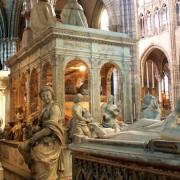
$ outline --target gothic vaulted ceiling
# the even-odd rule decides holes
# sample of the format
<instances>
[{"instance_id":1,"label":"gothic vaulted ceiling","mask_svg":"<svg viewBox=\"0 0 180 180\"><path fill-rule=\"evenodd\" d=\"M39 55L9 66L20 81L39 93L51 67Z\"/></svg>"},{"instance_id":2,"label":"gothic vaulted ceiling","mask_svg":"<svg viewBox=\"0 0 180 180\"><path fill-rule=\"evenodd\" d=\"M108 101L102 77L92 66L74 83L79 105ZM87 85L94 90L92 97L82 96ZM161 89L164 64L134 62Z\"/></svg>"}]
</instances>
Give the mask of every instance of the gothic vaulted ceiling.
<instances>
[{"instance_id":1,"label":"gothic vaulted ceiling","mask_svg":"<svg viewBox=\"0 0 180 180\"><path fill-rule=\"evenodd\" d=\"M100 15L101 11L103 7L103 3L102 0L79 0L78 2L81 4L84 10L88 23L90 27L97 27L97 26L98 21L97 23L96 21ZM59 12L60 13L62 9L67 1L68 0L57 0L56 3L56 12Z\"/></svg>"},{"instance_id":2,"label":"gothic vaulted ceiling","mask_svg":"<svg viewBox=\"0 0 180 180\"><path fill-rule=\"evenodd\" d=\"M99 18L104 7L106 8L108 13L110 26L111 26L110 30L119 32L128 33L132 31L133 31L133 21L132 17L133 9L133 0L128 0L129 3L127 3L127 0L78 0L78 1L82 6L84 10L88 23L89 27L96 28L100 27L99 26ZM24 31L24 18L22 13L23 3L25 0L4 0L0 0L0 38L20 38L21 40L23 29ZM57 17L60 17L60 14L63 8L67 1L68 0L53 0L51 1L56 1L55 8L56 13ZM27 1L38 1L36 0L26 0Z\"/></svg>"},{"instance_id":3,"label":"gothic vaulted ceiling","mask_svg":"<svg viewBox=\"0 0 180 180\"><path fill-rule=\"evenodd\" d=\"M21 38L24 27L24 18L22 14L23 0L0 0L0 37L3 38L10 38L10 36L15 37L19 37ZM103 3L102 0L79 0L79 2L82 6L86 15L89 26L94 28L98 27L98 22L97 20L100 15L101 11L103 7ZM57 16L60 16L60 14L63 8L67 1L68 0L57 0L56 3L55 9Z\"/></svg>"}]
</instances>

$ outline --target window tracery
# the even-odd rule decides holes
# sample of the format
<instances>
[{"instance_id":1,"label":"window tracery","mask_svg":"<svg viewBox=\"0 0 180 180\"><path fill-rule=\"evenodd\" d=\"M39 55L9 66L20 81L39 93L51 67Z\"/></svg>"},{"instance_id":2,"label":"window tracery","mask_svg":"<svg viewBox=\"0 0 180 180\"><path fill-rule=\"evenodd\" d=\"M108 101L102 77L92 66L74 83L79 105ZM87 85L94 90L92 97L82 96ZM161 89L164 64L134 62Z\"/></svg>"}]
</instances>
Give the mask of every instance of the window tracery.
<instances>
[{"instance_id":1,"label":"window tracery","mask_svg":"<svg viewBox=\"0 0 180 180\"><path fill-rule=\"evenodd\" d=\"M106 9L104 8L101 13L100 20L100 29L103 30L107 30L108 32L109 28L109 19L108 14Z\"/></svg>"},{"instance_id":2,"label":"window tracery","mask_svg":"<svg viewBox=\"0 0 180 180\"><path fill-rule=\"evenodd\" d=\"M140 14L140 35L142 39L145 35L145 28L144 15L142 14Z\"/></svg>"},{"instance_id":3,"label":"window tracery","mask_svg":"<svg viewBox=\"0 0 180 180\"><path fill-rule=\"evenodd\" d=\"M168 21L167 14L167 5L165 4L164 3L161 9L161 31L165 31L167 26Z\"/></svg>"},{"instance_id":4,"label":"window tracery","mask_svg":"<svg viewBox=\"0 0 180 180\"><path fill-rule=\"evenodd\" d=\"M159 34L160 22L159 10L157 7L154 12L154 32L155 34Z\"/></svg>"},{"instance_id":5,"label":"window tracery","mask_svg":"<svg viewBox=\"0 0 180 180\"><path fill-rule=\"evenodd\" d=\"M152 17L150 11L148 11L146 15L147 21L147 34L148 36L152 35Z\"/></svg>"},{"instance_id":6,"label":"window tracery","mask_svg":"<svg viewBox=\"0 0 180 180\"><path fill-rule=\"evenodd\" d=\"M160 8L157 6L155 6L154 10L148 9L145 5L148 1L142 0L144 4L143 5L145 8L143 9L147 9L145 15L142 11L142 13L140 13L138 20L139 18L139 30L140 38L142 38L150 36L156 35L167 30L168 26L168 8L167 4L164 3ZM180 0L177 0L176 5L176 10L177 24L179 27L180 23Z\"/></svg>"},{"instance_id":7,"label":"window tracery","mask_svg":"<svg viewBox=\"0 0 180 180\"><path fill-rule=\"evenodd\" d=\"M177 0L176 5L176 16L177 26L180 26L180 0Z\"/></svg>"}]
</instances>

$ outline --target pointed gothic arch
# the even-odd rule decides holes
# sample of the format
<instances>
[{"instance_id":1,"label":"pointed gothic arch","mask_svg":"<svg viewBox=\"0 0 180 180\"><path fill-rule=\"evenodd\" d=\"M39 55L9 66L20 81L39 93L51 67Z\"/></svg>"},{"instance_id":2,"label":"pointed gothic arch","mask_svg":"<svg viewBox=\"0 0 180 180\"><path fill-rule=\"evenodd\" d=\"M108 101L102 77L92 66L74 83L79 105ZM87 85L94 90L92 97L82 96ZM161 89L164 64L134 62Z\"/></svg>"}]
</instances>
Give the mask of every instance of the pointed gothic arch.
<instances>
[{"instance_id":1,"label":"pointed gothic arch","mask_svg":"<svg viewBox=\"0 0 180 180\"><path fill-rule=\"evenodd\" d=\"M171 87L172 89L171 83L170 64L165 52L160 49L156 48L151 48L147 50L148 51L144 53L144 58L141 59L141 95L142 99L146 94L151 94L156 97L161 104L162 116L166 115L170 112L171 108L171 102L172 98Z\"/></svg>"}]
</instances>

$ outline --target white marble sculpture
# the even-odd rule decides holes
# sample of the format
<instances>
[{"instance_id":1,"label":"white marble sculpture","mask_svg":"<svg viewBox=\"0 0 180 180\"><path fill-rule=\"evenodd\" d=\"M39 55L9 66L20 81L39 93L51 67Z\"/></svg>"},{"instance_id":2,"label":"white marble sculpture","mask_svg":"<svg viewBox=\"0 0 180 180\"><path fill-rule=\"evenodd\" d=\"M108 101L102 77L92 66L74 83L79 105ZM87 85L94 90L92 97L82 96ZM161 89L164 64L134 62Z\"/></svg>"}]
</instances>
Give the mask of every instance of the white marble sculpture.
<instances>
[{"instance_id":1,"label":"white marble sculpture","mask_svg":"<svg viewBox=\"0 0 180 180\"><path fill-rule=\"evenodd\" d=\"M72 122L72 134L75 135L82 135L90 137L91 135L88 125L91 121L91 119L85 116L83 116L85 112L81 105L80 104L80 103L82 96L81 94L77 94L73 100L74 104L72 108L72 113L73 117Z\"/></svg>"},{"instance_id":2,"label":"white marble sculpture","mask_svg":"<svg viewBox=\"0 0 180 180\"><path fill-rule=\"evenodd\" d=\"M146 95L143 100L143 101L140 113L140 118L134 123L127 128L129 130L135 129L136 130L149 130L157 132L160 132L163 122L163 121L160 120L160 108L158 103L156 97L155 97L151 95Z\"/></svg>"},{"instance_id":3,"label":"white marble sculpture","mask_svg":"<svg viewBox=\"0 0 180 180\"><path fill-rule=\"evenodd\" d=\"M111 94L108 99L108 102L104 104L102 108L103 118L102 126L105 128L112 128L116 130L114 131L119 131L119 126L117 122L117 117L119 113L119 109L118 108L114 103L114 98Z\"/></svg>"},{"instance_id":4,"label":"white marble sculpture","mask_svg":"<svg viewBox=\"0 0 180 180\"><path fill-rule=\"evenodd\" d=\"M52 6L48 1L49 0L39 0L39 2L33 6L32 10L31 11L30 19L31 23L31 28L34 34L36 35L40 33L46 29L54 25L55 25L56 21L56 15L54 10Z\"/></svg>"},{"instance_id":5,"label":"white marble sculpture","mask_svg":"<svg viewBox=\"0 0 180 180\"><path fill-rule=\"evenodd\" d=\"M160 120L160 108L158 103L156 97L155 97L151 95L146 95L143 100L143 102L140 113L140 119L144 118L151 119L155 119L153 120L157 119Z\"/></svg>"},{"instance_id":6,"label":"white marble sculpture","mask_svg":"<svg viewBox=\"0 0 180 180\"><path fill-rule=\"evenodd\" d=\"M32 179L54 180L58 179L59 172L64 171L64 159L63 151L62 147L64 143L64 135L62 127L62 122L61 111L57 104L54 101L55 98L53 89L49 86L45 86L41 88L40 97L43 102L43 108L39 120L37 127L32 131L34 132L31 138L23 143L19 145L19 150L23 156L24 160L29 167L31 172Z\"/></svg>"},{"instance_id":7,"label":"white marble sculpture","mask_svg":"<svg viewBox=\"0 0 180 180\"><path fill-rule=\"evenodd\" d=\"M76 1L78 0L68 0L67 4L64 7L61 14L61 20L63 24L75 25L77 26L88 27L87 20L84 14L84 12L82 6Z\"/></svg>"},{"instance_id":8,"label":"white marble sculpture","mask_svg":"<svg viewBox=\"0 0 180 180\"><path fill-rule=\"evenodd\" d=\"M176 103L176 105L174 111L168 116L163 124L162 129L160 133L160 136L162 139L177 140L179 141L180 139L180 98L179 98Z\"/></svg>"}]
</instances>

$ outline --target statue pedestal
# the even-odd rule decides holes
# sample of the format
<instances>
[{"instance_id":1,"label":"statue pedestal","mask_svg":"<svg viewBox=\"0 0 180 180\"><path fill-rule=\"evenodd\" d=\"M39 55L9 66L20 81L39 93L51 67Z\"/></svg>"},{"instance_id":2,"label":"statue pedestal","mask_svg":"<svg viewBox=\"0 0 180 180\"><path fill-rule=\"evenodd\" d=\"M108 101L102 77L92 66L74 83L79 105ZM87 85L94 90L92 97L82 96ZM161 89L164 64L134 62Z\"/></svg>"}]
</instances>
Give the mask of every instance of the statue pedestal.
<instances>
[{"instance_id":1,"label":"statue pedestal","mask_svg":"<svg viewBox=\"0 0 180 180\"><path fill-rule=\"evenodd\" d=\"M149 145L144 141L121 140L103 139L84 139L79 140L80 143L70 145L70 149L72 150L73 163L72 167L73 173L73 179L109 179L110 176L112 180L113 179L134 179L138 180L143 179L143 180L150 179L155 179L176 180L180 179L180 159L179 154L172 152L159 152L160 150L159 148L157 152L155 148L153 150L149 149ZM165 144L163 141L163 145Z\"/></svg>"},{"instance_id":2,"label":"statue pedestal","mask_svg":"<svg viewBox=\"0 0 180 180\"><path fill-rule=\"evenodd\" d=\"M31 179L31 177L30 172L28 167L25 163L22 156L21 155L18 150L18 146L21 142L14 141L8 140L1 140L0 143L0 160L3 167L2 171L0 166L0 180L4 179L2 178L1 177L3 174L4 178L5 179L10 180L26 180ZM69 150L66 150L64 155L67 162L66 162L65 166L65 170L61 177L59 178L62 180L70 180L71 178L71 173L70 168L71 170L71 163L70 165L71 159L71 155ZM4 173L3 171L4 168Z\"/></svg>"},{"instance_id":3,"label":"statue pedestal","mask_svg":"<svg viewBox=\"0 0 180 180\"><path fill-rule=\"evenodd\" d=\"M1 140L0 143L0 160L4 170L3 175L4 175L4 179L11 180L21 180L30 179L30 172L28 168L18 150L18 146L20 142L4 140Z\"/></svg>"},{"instance_id":4,"label":"statue pedestal","mask_svg":"<svg viewBox=\"0 0 180 180\"><path fill-rule=\"evenodd\" d=\"M0 179L4 180L2 179L4 179L3 174L3 169L1 163L0 164Z\"/></svg>"}]
</instances>

